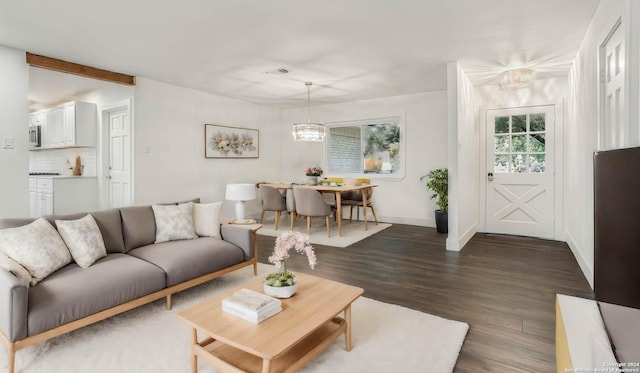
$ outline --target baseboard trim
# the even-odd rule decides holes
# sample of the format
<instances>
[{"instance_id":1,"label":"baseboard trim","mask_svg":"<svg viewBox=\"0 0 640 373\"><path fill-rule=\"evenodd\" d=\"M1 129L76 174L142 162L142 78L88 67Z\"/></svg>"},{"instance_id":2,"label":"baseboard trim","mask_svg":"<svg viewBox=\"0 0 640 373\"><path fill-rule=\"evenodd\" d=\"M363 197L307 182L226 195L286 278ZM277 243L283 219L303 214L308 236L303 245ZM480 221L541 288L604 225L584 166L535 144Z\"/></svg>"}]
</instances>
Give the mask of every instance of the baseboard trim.
<instances>
[{"instance_id":1,"label":"baseboard trim","mask_svg":"<svg viewBox=\"0 0 640 373\"><path fill-rule=\"evenodd\" d=\"M464 247L477 232L478 232L479 224L480 223L476 222L460 236L458 245L460 251L464 248Z\"/></svg>"},{"instance_id":2,"label":"baseboard trim","mask_svg":"<svg viewBox=\"0 0 640 373\"><path fill-rule=\"evenodd\" d=\"M578 264L590 286L593 291L594 287L594 272L590 265L588 265L582 254L582 252L577 244L575 240L569 232L565 232L566 242L571 250Z\"/></svg>"}]
</instances>

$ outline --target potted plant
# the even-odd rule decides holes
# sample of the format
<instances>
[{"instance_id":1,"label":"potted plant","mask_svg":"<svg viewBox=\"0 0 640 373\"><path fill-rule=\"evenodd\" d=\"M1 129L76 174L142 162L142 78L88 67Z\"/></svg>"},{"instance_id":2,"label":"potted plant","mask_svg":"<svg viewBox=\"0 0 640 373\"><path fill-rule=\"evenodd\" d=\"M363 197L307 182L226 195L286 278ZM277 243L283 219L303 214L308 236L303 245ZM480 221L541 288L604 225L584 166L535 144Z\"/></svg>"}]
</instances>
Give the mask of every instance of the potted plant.
<instances>
[{"instance_id":1,"label":"potted plant","mask_svg":"<svg viewBox=\"0 0 640 373\"><path fill-rule=\"evenodd\" d=\"M319 166L312 166L305 169L305 175L309 177L308 178L307 184L310 185L317 185L318 183L318 177L322 175L323 171L321 167Z\"/></svg>"},{"instance_id":2,"label":"potted plant","mask_svg":"<svg viewBox=\"0 0 640 373\"><path fill-rule=\"evenodd\" d=\"M448 233L448 170L445 168L441 168L430 171L427 175L422 176L420 180L426 179L425 185L428 191L431 191L430 198L435 200L439 209L435 211L436 227L439 233Z\"/></svg>"},{"instance_id":3,"label":"potted plant","mask_svg":"<svg viewBox=\"0 0 640 373\"><path fill-rule=\"evenodd\" d=\"M279 271L267 275L264 280L264 292L268 295L279 298L288 298L295 294L297 290L297 278L293 273L286 270L286 260L289 256L289 250L294 248L296 252L307 255L309 266L314 269L316 262L316 258L313 247L309 243L303 234L299 232L289 231L277 236L273 253L268 259L269 262L274 264Z\"/></svg>"}]
</instances>

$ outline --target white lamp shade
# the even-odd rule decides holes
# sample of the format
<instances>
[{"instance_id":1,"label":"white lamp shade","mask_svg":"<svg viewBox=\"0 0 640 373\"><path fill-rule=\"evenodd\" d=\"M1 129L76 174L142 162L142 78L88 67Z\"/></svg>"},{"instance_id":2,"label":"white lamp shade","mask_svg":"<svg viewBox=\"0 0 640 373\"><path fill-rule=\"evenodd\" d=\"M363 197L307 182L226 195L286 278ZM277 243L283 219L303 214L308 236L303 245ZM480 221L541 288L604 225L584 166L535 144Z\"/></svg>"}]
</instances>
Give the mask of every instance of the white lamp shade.
<instances>
[{"instance_id":1,"label":"white lamp shade","mask_svg":"<svg viewBox=\"0 0 640 373\"><path fill-rule=\"evenodd\" d=\"M255 184L227 184L226 189L226 194L225 198L228 200L237 201L245 201L252 200L256 198L255 188Z\"/></svg>"}]
</instances>

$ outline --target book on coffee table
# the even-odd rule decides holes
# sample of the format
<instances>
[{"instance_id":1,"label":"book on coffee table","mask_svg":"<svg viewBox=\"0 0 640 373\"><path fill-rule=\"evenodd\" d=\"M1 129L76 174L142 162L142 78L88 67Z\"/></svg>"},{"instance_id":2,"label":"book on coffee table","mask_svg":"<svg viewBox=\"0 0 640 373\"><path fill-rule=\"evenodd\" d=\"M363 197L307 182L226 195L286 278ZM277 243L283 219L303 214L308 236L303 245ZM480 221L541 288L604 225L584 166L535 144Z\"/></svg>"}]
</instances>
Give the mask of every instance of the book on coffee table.
<instances>
[{"instance_id":1,"label":"book on coffee table","mask_svg":"<svg viewBox=\"0 0 640 373\"><path fill-rule=\"evenodd\" d=\"M230 296L222 300L222 310L227 313L237 316L247 321L257 324L274 315L282 311L281 301L261 293L246 289L241 289Z\"/></svg>"}]
</instances>

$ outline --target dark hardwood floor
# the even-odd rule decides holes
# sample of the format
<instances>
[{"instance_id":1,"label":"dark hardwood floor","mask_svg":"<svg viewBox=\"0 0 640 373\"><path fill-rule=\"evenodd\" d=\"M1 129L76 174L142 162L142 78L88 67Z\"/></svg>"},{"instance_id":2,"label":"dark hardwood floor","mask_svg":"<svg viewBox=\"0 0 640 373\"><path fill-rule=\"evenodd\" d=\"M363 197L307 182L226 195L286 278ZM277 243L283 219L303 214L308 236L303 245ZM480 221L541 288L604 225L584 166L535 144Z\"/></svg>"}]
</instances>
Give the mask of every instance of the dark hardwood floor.
<instances>
[{"instance_id":1,"label":"dark hardwood floor","mask_svg":"<svg viewBox=\"0 0 640 373\"><path fill-rule=\"evenodd\" d=\"M437 233L434 228L395 224L384 231L344 249L314 245L318 261L315 271L310 269L304 256L295 254L287 261L287 268L359 286L365 289L364 296L385 302L396 304L446 318L466 322L470 327L456 366L455 372L555 372L555 294L560 293L593 299L593 293L566 243L522 237L476 234L461 252L446 252L445 247L446 235ZM259 261L266 264L273 247L275 238L258 235Z\"/></svg>"}]
</instances>

